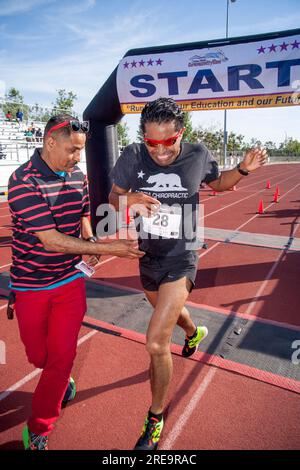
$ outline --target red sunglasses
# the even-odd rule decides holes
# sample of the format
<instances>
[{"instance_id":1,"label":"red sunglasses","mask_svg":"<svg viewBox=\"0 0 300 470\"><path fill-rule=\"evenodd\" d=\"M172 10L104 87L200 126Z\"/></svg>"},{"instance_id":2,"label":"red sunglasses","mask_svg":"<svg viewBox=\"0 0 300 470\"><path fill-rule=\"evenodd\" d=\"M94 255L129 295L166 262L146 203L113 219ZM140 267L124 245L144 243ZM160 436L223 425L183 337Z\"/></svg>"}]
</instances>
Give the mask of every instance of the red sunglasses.
<instances>
[{"instance_id":1,"label":"red sunglasses","mask_svg":"<svg viewBox=\"0 0 300 470\"><path fill-rule=\"evenodd\" d=\"M177 134L167 139L163 140L157 140L151 139L144 137L144 142L151 147L156 148L154 147L158 147L158 145L162 145L168 147L169 147L175 144L180 135L182 134L183 130L182 128Z\"/></svg>"}]
</instances>

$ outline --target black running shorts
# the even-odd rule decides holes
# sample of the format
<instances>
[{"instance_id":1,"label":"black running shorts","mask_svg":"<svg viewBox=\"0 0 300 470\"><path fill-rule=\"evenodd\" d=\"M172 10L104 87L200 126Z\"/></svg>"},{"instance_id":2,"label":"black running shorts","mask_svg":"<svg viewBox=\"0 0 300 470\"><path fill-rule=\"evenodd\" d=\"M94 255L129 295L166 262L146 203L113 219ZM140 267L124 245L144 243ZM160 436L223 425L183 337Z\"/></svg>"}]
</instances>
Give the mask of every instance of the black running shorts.
<instances>
[{"instance_id":1,"label":"black running shorts","mask_svg":"<svg viewBox=\"0 0 300 470\"><path fill-rule=\"evenodd\" d=\"M191 291L194 286L197 272L198 259L199 259L197 251L187 251L181 255L170 257L154 257L147 254L139 260L140 270L140 276L142 284L145 290L152 291L157 291L161 284L169 282L173 282L182 278L182 277L186 277L191 281L192 285Z\"/></svg>"}]
</instances>

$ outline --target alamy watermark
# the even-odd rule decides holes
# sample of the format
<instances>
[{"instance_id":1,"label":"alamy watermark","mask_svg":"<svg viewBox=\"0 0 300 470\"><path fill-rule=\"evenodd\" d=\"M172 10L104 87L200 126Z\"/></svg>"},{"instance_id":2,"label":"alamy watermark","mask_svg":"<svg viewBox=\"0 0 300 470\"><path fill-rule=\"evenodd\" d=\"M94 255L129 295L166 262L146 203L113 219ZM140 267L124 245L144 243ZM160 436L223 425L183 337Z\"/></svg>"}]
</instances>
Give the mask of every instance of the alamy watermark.
<instances>
[{"instance_id":1,"label":"alamy watermark","mask_svg":"<svg viewBox=\"0 0 300 470\"><path fill-rule=\"evenodd\" d=\"M145 206L138 204L130 206L130 215L134 217L135 226L135 230L140 240L146 240L162 238L176 240L184 240L186 246L186 250L197 250L203 245L204 239L204 204L187 204L161 204L154 212L145 214ZM96 215L101 218L96 228L96 233L98 238L106 238L110 240L115 240L120 238L119 230L123 229L121 238L136 239L135 232L128 228L127 219L127 196L120 196L119 201L119 211L109 204L102 204L97 208Z\"/></svg>"},{"instance_id":2,"label":"alamy watermark","mask_svg":"<svg viewBox=\"0 0 300 470\"><path fill-rule=\"evenodd\" d=\"M299 365L300 363L300 340L294 340L291 346L292 349L295 349L295 351L292 355L291 359L293 364L295 365Z\"/></svg>"},{"instance_id":3,"label":"alamy watermark","mask_svg":"<svg viewBox=\"0 0 300 470\"><path fill-rule=\"evenodd\" d=\"M6 363L6 345L4 341L2 340L0 340L0 365L5 365Z\"/></svg>"}]
</instances>

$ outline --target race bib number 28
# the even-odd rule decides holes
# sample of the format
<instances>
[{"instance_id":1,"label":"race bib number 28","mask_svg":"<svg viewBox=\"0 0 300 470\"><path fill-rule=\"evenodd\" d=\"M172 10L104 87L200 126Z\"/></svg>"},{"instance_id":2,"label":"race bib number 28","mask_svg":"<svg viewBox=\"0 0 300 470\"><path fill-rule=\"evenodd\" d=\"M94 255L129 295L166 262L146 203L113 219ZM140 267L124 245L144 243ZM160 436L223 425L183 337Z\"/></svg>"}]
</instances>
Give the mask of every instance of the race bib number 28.
<instances>
[{"instance_id":1,"label":"race bib number 28","mask_svg":"<svg viewBox=\"0 0 300 470\"><path fill-rule=\"evenodd\" d=\"M148 233L166 238L179 238L180 231L181 215L181 209L176 207L170 207L165 205L160 207L159 211L155 215L151 217L143 217L143 227L144 231Z\"/></svg>"}]
</instances>

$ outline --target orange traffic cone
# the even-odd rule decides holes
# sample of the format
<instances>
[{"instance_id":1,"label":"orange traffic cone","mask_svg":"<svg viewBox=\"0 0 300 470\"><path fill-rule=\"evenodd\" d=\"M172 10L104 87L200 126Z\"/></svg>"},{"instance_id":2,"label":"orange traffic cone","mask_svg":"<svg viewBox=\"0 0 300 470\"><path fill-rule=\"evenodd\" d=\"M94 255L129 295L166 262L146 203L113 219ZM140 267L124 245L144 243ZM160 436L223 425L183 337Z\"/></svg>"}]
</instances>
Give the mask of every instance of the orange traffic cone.
<instances>
[{"instance_id":1,"label":"orange traffic cone","mask_svg":"<svg viewBox=\"0 0 300 470\"><path fill-rule=\"evenodd\" d=\"M276 186L276 192L279 197L280 195L280 191L278 186Z\"/></svg>"},{"instance_id":2,"label":"orange traffic cone","mask_svg":"<svg viewBox=\"0 0 300 470\"><path fill-rule=\"evenodd\" d=\"M215 192L214 190L211 195L214 196L218 195L217 194L216 190Z\"/></svg>"},{"instance_id":3,"label":"orange traffic cone","mask_svg":"<svg viewBox=\"0 0 300 470\"><path fill-rule=\"evenodd\" d=\"M266 189L271 189L271 185L270 181L267 181Z\"/></svg>"},{"instance_id":4,"label":"orange traffic cone","mask_svg":"<svg viewBox=\"0 0 300 470\"><path fill-rule=\"evenodd\" d=\"M274 195L274 197L273 202L278 203L279 201L279 193L276 191Z\"/></svg>"},{"instance_id":5,"label":"orange traffic cone","mask_svg":"<svg viewBox=\"0 0 300 470\"><path fill-rule=\"evenodd\" d=\"M264 212L263 200L260 200L259 206L258 209L258 214L263 214Z\"/></svg>"}]
</instances>

